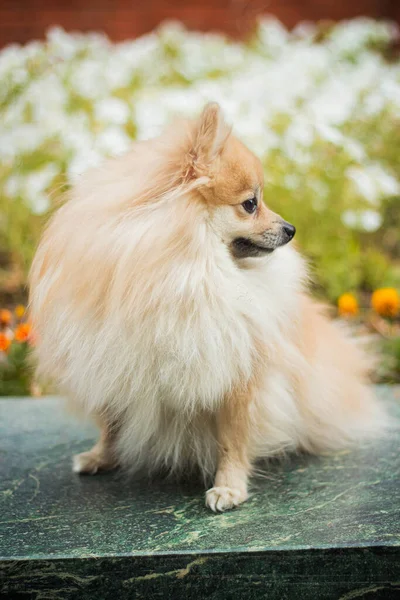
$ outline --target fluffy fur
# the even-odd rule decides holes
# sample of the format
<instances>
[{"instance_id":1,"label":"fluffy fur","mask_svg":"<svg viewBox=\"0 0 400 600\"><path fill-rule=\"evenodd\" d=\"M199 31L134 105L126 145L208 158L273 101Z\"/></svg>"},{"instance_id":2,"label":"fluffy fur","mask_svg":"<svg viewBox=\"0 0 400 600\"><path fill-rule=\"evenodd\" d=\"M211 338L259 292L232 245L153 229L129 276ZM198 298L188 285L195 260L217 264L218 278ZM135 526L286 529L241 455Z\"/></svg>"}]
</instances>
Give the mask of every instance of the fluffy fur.
<instances>
[{"instance_id":1,"label":"fluffy fur","mask_svg":"<svg viewBox=\"0 0 400 600\"><path fill-rule=\"evenodd\" d=\"M338 447L366 435L376 434L386 419L367 385L368 360L304 293L307 277L303 260L283 234L285 222L262 203L263 171L257 158L229 131L216 104L210 104L197 120L178 122L157 139L135 144L129 153L86 175L53 217L40 243L31 271L31 317L38 336L36 350L40 373L55 380L74 405L99 420L103 435L94 449L75 458L75 471L94 472L121 464L130 468L167 469L174 472L199 467L205 479L215 478L215 486L207 492L206 502L214 511L233 507L247 498L247 479L255 460L286 449L304 449L313 453ZM241 204L253 196L259 200L255 214L248 214ZM238 257L233 250L238 241L253 250Z\"/></svg>"}]
</instances>

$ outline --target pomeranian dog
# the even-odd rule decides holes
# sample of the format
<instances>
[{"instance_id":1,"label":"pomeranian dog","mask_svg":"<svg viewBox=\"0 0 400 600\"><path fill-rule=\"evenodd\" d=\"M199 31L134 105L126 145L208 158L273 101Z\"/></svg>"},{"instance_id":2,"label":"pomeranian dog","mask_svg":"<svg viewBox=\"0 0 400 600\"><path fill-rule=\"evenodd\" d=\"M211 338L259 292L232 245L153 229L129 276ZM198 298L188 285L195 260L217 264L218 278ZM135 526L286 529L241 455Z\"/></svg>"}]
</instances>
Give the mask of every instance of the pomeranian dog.
<instances>
[{"instance_id":1,"label":"pomeranian dog","mask_svg":"<svg viewBox=\"0 0 400 600\"><path fill-rule=\"evenodd\" d=\"M206 493L206 505L214 511L225 511L248 499L248 480L256 460L286 450L327 451L380 431L386 416L368 386L369 358L306 295L307 272L304 262L291 243L296 228L263 204L263 170L259 159L231 133L217 104L211 102L197 119L178 121L158 138L134 144L132 150L82 177L65 204L53 216L36 253L31 272L30 313L37 336L36 352L40 373L53 379L73 405L94 418L102 429L99 441L91 450L74 457L74 472L91 473L120 466L185 473L196 469L214 485Z\"/></svg>"}]
</instances>

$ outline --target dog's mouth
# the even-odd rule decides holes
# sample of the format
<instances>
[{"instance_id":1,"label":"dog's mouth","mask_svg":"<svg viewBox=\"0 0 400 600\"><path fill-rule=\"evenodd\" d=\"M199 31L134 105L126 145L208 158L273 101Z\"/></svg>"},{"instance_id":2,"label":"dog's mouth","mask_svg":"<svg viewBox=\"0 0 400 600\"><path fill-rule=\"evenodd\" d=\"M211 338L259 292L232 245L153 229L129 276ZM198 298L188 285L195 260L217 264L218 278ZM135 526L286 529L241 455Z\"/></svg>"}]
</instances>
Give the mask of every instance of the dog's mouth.
<instances>
[{"instance_id":1,"label":"dog's mouth","mask_svg":"<svg viewBox=\"0 0 400 600\"><path fill-rule=\"evenodd\" d=\"M234 239L231 244L231 252L234 258L238 259L245 258L264 256L267 254L271 254L275 249L287 244L294 237L296 230L294 226L283 220L279 221L280 226L277 231L271 230L267 230L260 236L260 240L263 243L257 243L252 238L240 237Z\"/></svg>"},{"instance_id":2,"label":"dog's mouth","mask_svg":"<svg viewBox=\"0 0 400 600\"><path fill-rule=\"evenodd\" d=\"M235 239L234 239L231 245L231 249L232 255L236 258L240 258L257 257L263 255L272 253L275 248L271 247L264 246L257 244L249 238L240 237Z\"/></svg>"}]
</instances>

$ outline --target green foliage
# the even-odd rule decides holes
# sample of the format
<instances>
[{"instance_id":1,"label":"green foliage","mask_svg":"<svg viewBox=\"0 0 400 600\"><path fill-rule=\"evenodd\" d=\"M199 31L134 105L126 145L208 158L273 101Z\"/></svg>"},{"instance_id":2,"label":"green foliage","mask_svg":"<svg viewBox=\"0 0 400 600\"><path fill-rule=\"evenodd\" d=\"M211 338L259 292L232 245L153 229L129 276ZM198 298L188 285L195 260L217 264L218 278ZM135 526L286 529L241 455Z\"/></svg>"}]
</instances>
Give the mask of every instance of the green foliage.
<instances>
[{"instance_id":1,"label":"green foliage","mask_svg":"<svg viewBox=\"0 0 400 600\"><path fill-rule=\"evenodd\" d=\"M342 217L345 210L369 209L367 202L361 198L346 177L346 171L354 163L345 150L320 141L311 150L310 165L299 170L298 164L280 150L271 153L265 162L266 184L264 197L267 204L274 210L296 225L297 230L296 239L310 261L317 291L333 302L345 291L358 289L371 292L377 287L392 284L397 281L395 257L389 254L390 249L384 247L384 239L387 239L390 227L384 232L370 234L344 226ZM400 218L398 200L397 198L382 208L384 215L391 209Z\"/></svg>"},{"instance_id":2,"label":"green foliage","mask_svg":"<svg viewBox=\"0 0 400 600\"><path fill-rule=\"evenodd\" d=\"M382 347L382 364L380 368L380 381L387 383L400 383L400 336L384 340Z\"/></svg>"},{"instance_id":3,"label":"green foliage","mask_svg":"<svg viewBox=\"0 0 400 600\"><path fill-rule=\"evenodd\" d=\"M30 387L32 376L32 368L29 361L29 345L25 342L20 343L12 343L7 355L0 356L0 396L13 396L30 395Z\"/></svg>"}]
</instances>

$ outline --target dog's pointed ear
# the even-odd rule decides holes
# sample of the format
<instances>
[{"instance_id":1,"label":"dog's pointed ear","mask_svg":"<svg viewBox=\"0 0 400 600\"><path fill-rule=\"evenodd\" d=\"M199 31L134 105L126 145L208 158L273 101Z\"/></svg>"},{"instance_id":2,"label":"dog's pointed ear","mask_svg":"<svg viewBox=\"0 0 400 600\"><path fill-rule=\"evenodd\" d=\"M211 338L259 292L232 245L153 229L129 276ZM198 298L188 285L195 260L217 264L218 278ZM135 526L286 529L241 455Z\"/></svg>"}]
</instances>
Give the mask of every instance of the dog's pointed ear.
<instances>
[{"instance_id":1,"label":"dog's pointed ear","mask_svg":"<svg viewBox=\"0 0 400 600\"><path fill-rule=\"evenodd\" d=\"M205 174L212 161L222 152L225 143L232 129L225 123L220 107L217 103L213 102L206 105L196 123L192 152L193 164L194 171L200 175Z\"/></svg>"}]
</instances>

